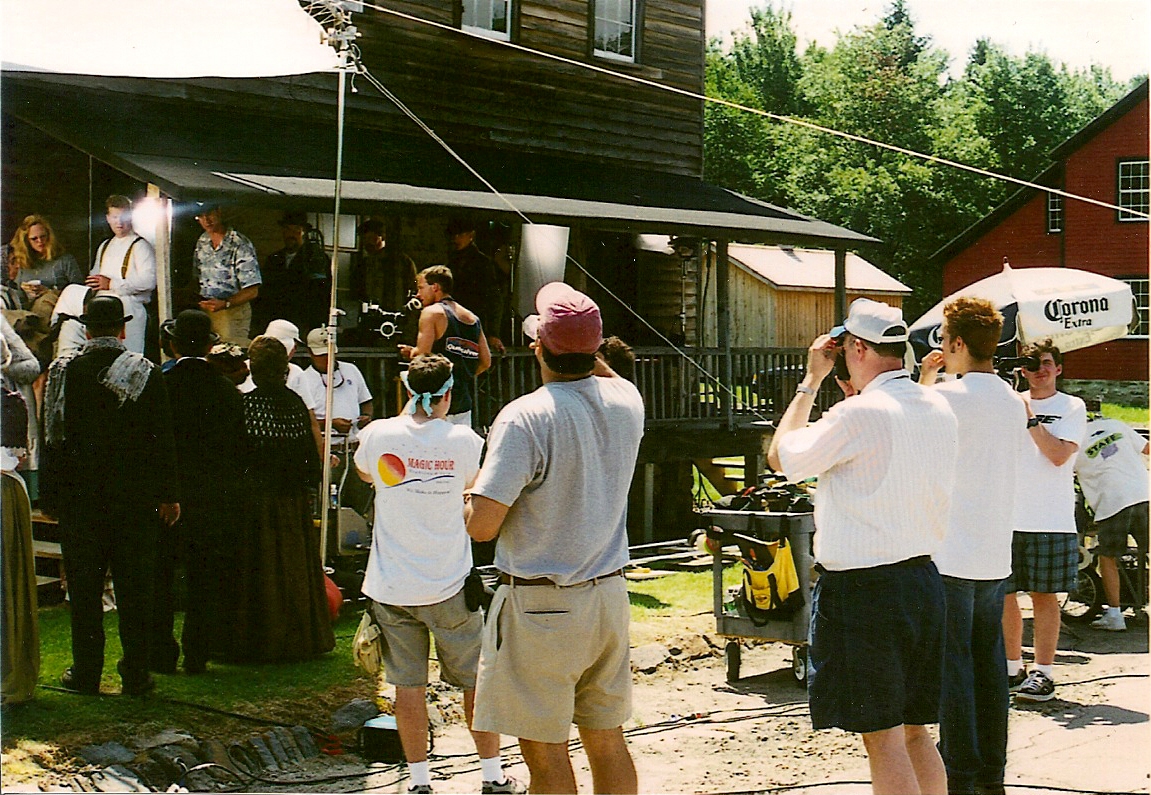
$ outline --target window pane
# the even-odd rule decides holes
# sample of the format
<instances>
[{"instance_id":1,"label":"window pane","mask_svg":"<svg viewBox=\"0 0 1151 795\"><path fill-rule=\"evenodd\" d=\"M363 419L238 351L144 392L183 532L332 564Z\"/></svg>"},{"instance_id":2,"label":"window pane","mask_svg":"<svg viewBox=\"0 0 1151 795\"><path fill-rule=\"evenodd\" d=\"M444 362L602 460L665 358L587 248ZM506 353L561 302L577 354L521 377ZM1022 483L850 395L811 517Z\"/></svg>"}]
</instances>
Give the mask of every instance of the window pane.
<instances>
[{"instance_id":1,"label":"window pane","mask_svg":"<svg viewBox=\"0 0 1151 795\"><path fill-rule=\"evenodd\" d=\"M504 39L508 38L510 27L509 21L511 16L511 0L463 0L463 11L461 19L462 26L481 33L489 32L499 34L494 37Z\"/></svg>"},{"instance_id":2,"label":"window pane","mask_svg":"<svg viewBox=\"0 0 1151 795\"><path fill-rule=\"evenodd\" d=\"M1058 233L1062 231L1063 227L1063 197L1057 194L1049 193L1048 198L1047 221L1047 229L1048 233Z\"/></svg>"},{"instance_id":3,"label":"window pane","mask_svg":"<svg viewBox=\"0 0 1151 795\"><path fill-rule=\"evenodd\" d=\"M1119 192L1118 203L1121 208L1118 218L1122 221L1146 221L1146 218L1125 211L1132 210L1146 214L1151 208L1151 174L1146 160L1140 161L1127 161L1119 163L1118 184Z\"/></svg>"},{"instance_id":4,"label":"window pane","mask_svg":"<svg viewBox=\"0 0 1151 795\"><path fill-rule=\"evenodd\" d=\"M595 0L595 22L594 45L597 53L614 55L629 60L634 60L635 5L633 0Z\"/></svg>"},{"instance_id":5,"label":"window pane","mask_svg":"<svg viewBox=\"0 0 1151 795\"><path fill-rule=\"evenodd\" d=\"M1138 315L1134 323L1135 327L1131 334L1133 336L1147 336L1151 327L1151 320L1149 320L1149 279L1143 278L1122 279L1131 286Z\"/></svg>"}]
</instances>

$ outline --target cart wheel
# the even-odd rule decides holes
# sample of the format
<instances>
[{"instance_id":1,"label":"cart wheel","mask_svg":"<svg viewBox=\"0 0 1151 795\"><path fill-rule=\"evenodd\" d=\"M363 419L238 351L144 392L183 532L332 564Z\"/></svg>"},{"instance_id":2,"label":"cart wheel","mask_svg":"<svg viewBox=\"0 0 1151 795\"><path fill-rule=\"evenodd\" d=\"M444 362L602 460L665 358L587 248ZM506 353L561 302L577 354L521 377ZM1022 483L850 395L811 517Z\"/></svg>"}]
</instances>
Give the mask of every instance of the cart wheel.
<instances>
[{"instance_id":1,"label":"cart wheel","mask_svg":"<svg viewBox=\"0 0 1151 795\"><path fill-rule=\"evenodd\" d=\"M725 646L726 678L728 682L734 682L738 681L740 677L741 651L738 641L728 641Z\"/></svg>"},{"instance_id":2,"label":"cart wheel","mask_svg":"<svg viewBox=\"0 0 1151 795\"><path fill-rule=\"evenodd\" d=\"M808 661L808 651L807 647L794 646L792 649L792 671L796 681L797 686L806 689L807 683Z\"/></svg>"}]
</instances>

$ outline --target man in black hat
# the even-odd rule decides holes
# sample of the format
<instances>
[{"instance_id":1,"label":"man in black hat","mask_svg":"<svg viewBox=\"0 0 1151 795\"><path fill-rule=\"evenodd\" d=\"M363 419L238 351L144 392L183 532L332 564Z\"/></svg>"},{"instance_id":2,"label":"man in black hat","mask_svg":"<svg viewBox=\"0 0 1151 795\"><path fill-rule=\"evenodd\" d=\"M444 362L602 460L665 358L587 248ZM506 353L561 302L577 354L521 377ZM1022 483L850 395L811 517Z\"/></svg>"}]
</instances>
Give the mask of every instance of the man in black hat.
<instances>
[{"instance_id":1,"label":"man in black hat","mask_svg":"<svg viewBox=\"0 0 1151 795\"><path fill-rule=\"evenodd\" d=\"M79 321L86 327L87 343L77 352L57 359L51 364L45 398L45 450L41 473L41 504L45 511L58 517L70 595L73 663L60 678L65 688L86 694L98 694L104 661L103 594L105 573L110 567L116 593L123 656L118 665L125 695L143 695L155 687L149 672L148 640L156 549L165 525L175 524L180 514L173 442L167 393L158 366L123 347L126 317L120 297L102 294L92 299Z\"/></svg>"},{"instance_id":2,"label":"man in black hat","mask_svg":"<svg viewBox=\"0 0 1151 795\"><path fill-rule=\"evenodd\" d=\"M463 216L449 219L447 230L452 249L448 256L447 264L453 275L455 296L479 316L492 350L501 354L505 348L500 338L504 332L506 289L507 277L500 274L494 262L476 246L476 224Z\"/></svg>"},{"instance_id":3,"label":"man in black hat","mask_svg":"<svg viewBox=\"0 0 1151 795\"><path fill-rule=\"evenodd\" d=\"M186 576L187 598L182 638L184 670L190 674L204 673L214 638L220 635L222 575L226 569L225 548L241 508L236 489L242 474L241 447L244 431L243 406L240 392L205 359L219 337L212 330L210 316L199 310L189 309L163 324L160 332L176 356L176 363L164 376L170 403L181 499L181 520L175 527L175 544L166 539L159 552L150 651L150 670L160 673L174 673L181 648L172 635L174 623L172 589L176 565L183 561Z\"/></svg>"},{"instance_id":4,"label":"man in black hat","mask_svg":"<svg viewBox=\"0 0 1151 795\"><path fill-rule=\"evenodd\" d=\"M304 237L312 227L304 211L287 211L279 221L284 243L284 247L270 255L263 264L261 271L263 280L258 297L254 303L252 329L264 328L271 320L278 318L290 320L300 328L314 328L326 322L330 296L330 262L322 246Z\"/></svg>"}]
</instances>

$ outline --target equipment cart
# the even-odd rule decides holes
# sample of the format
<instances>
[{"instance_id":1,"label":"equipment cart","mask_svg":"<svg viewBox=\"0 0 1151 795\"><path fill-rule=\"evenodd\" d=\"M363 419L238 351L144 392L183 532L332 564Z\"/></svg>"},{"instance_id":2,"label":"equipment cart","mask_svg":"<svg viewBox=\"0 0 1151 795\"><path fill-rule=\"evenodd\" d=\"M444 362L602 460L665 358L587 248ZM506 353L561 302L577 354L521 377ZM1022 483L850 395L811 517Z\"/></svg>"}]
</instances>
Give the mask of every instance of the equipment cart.
<instances>
[{"instance_id":1,"label":"equipment cart","mask_svg":"<svg viewBox=\"0 0 1151 795\"><path fill-rule=\"evenodd\" d=\"M802 687L806 685L808 661L807 652L808 630L810 624L813 577L812 536L815 530L813 513L786 513L708 509L700 513L708 524L707 534L713 554L713 600L717 634L728 639L725 648L727 680L733 682L739 680L740 648L737 638L756 638L785 643L792 646L793 673L797 684ZM736 587L731 595L725 593L723 582L723 546L738 545L744 558L749 557L749 549L760 550L759 558L781 537L785 537L790 546L804 601L789 620L755 621L748 613Z\"/></svg>"}]
</instances>

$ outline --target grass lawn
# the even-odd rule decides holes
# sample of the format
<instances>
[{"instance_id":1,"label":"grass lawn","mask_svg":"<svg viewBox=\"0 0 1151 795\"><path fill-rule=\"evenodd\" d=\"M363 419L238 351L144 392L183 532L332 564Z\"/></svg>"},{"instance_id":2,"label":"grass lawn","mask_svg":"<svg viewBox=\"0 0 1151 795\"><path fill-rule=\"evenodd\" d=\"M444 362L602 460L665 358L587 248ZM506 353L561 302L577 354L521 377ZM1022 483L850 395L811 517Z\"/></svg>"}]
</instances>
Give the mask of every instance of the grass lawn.
<instances>
[{"instance_id":1,"label":"grass lawn","mask_svg":"<svg viewBox=\"0 0 1151 795\"><path fill-rule=\"evenodd\" d=\"M40 684L33 702L4 709L2 740L5 770L14 772L22 756L58 757L62 750L73 754L84 745L154 734L166 728L178 728L202 739L234 740L250 736L277 721L327 731L332 713L354 698L373 698L376 684L351 662L351 643L361 612L347 607L335 627L336 649L312 661L271 665L233 665L211 662L207 674L157 676L157 689L150 697L138 699L116 695L121 685L114 666L121 653L116 612L104 615L107 639L102 697L87 697L59 690L59 676L71 662L68 607L61 605L40 609L41 657ZM629 583L631 616L642 639L644 624L672 635L682 632L686 617L711 612L711 572L675 573L662 578ZM251 716L255 722L198 709L195 705ZM724 581L738 582L739 566L731 566Z\"/></svg>"},{"instance_id":2,"label":"grass lawn","mask_svg":"<svg viewBox=\"0 0 1151 795\"><path fill-rule=\"evenodd\" d=\"M1149 415L1151 415L1151 409L1147 408L1134 407L1108 403L1102 403L1102 414L1109 418L1117 419L1135 427L1147 427L1149 423Z\"/></svg>"}]
</instances>

